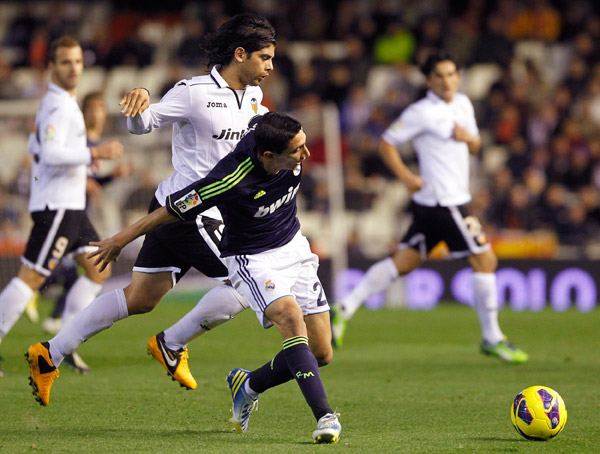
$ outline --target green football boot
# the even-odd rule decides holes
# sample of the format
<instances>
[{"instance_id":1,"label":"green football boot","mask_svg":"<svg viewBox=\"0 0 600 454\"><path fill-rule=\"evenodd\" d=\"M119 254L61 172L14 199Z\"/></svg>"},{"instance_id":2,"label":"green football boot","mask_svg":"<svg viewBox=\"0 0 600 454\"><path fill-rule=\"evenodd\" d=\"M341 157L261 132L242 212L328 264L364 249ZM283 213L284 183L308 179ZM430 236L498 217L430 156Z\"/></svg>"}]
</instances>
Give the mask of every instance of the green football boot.
<instances>
[{"instance_id":1,"label":"green football boot","mask_svg":"<svg viewBox=\"0 0 600 454\"><path fill-rule=\"evenodd\" d=\"M491 344L485 340L480 344L481 353L488 355L497 357L504 361L516 364L520 364L528 361L528 354L511 343L506 339L495 344Z\"/></svg>"}]
</instances>

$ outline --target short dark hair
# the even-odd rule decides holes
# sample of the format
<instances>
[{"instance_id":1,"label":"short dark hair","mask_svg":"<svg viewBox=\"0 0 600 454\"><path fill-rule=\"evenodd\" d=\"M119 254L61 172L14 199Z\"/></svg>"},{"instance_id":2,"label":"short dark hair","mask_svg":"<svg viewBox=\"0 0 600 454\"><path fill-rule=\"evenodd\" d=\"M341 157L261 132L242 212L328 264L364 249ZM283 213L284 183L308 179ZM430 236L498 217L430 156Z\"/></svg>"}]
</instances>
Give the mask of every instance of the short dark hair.
<instances>
[{"instance_id":1,"label":"short dark hair","mask_svg":"<svg viewBox=\"0 0 600 454\"><path fill-rule=\"evenodd\" d=\"M81 46L78 40L70 36L63 36L56 39L50 44L48 52L48 61L55 63L56 61L56 57L57 49L61 47L65 47L69 48L76 47L81 47Z\"/></svg>"},{"instance_id":2,"label":"short dark hair","mask_svg":"<svg viewBox=\"0 0 600 454\"><path fill-rule=\"evenodd\" d=\"M98 99L104 101L104 98L102 92L98 91L94 91L89 93L83 98L82 105L82 111L86 112L85 111L91 102Z\"/></svg>"},{"instance_id":3,"label":"short dark hair","mask_svg":"<svg viewBox=\"0 0 600 454\"><path fill-rule=\"evenodd\" d=\"M443 61L452 61L458 70L458 64L454 58L451 54L445 51L440 51L429 55L425 62L421 66L421 71L427 78L433 72L437 64Z\"/></svg>"},{"instance_id":4,"label":"short dark hair","mask_svg":"<svg viewBox=\"0 0 600 454\"><path fill-rule=\"evenodd\" d=\"M270 45L276 45L275 34L275 29L266 18L259 14L255 13L242 13L232 17L220 26L216 32L206 35L202 41L201 48L204 53L207 66L219 65L224 66L230 63L234 56L234 52L236 48L241 47L249 54L253 52L264 48Z\"/></svg>"},{"instance_id":5,"label":"short dark hair","mask_svg":"<svg viewBox=\"0 0 600 454\"><path fill-rule=\"evenodd\" d=\"M298 133L302 128L300 122L286 114L278 112L268 112L257 123L254 134L256 144L259 152L263 155L265 151L270 151L277 154L280 154L289 147L289 143Z\"/></svg>"}]
</instances>

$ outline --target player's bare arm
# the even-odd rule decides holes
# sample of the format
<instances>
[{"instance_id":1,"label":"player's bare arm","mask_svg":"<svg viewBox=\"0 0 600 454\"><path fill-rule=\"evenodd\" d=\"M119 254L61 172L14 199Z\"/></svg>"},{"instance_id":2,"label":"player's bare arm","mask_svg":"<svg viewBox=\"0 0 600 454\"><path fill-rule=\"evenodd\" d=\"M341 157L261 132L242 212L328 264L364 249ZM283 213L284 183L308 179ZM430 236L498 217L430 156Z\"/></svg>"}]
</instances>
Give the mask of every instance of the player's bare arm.
<instances>
[{"instance_id":1,"label":"player's bare arm","mask_svg":"<svg viewBox=\"0 0 600 454\"><path fill-rule=\"evenodd\" d=\"M107 267L110 262L116 261L122 249L128 244L137 238L153 230L161 225L170 223L178 220L169 213L165 207L162 207L146 215L135 223L116 234L112 237L98 242L90 242L90 245L98 247L97 250L87 255L88 259L96 257L94 264L96 266L100 265L99 270L101 272Z\"/></svg>"},{"instance_id":2,"label":"player's bare arm","mask_svg":"<svg viewBox=\"0 0 600 454\"><path fill-rule=\"evenodd\" d=\"M381 140L379 144L379 152L387 166L394 174L398 178L406 185L411 194L418 191L423 187L424 183L422 179L419 175L415 175L404 163L397 149L389 143L383 140Z\"/></svg>"},{"instance_id":3,"label":"player's bare arm","mask_svg":"<svg viewBox=\"0 0 600 454\"><path fill-rule=\"evenodd\" d=\"M472 135L464 128L457 124L456 123L453 132L453 136L455 140L463 142L467 144L470 154L475 154L479 151L481 144L481 139Z\"/></svg>"},{"instance_id":4,"label":"player's bare arm","mask_svg":"<svg viewBox=\"0 0 600 454\"><path fill-rule=\"evenodd\" d=\"M123 152L123 145L119 142L115 140L112 140L101 144L95 147L90 148L92 158L97 159L118 160L121 156Z\"/></svg>"},{"instance_id":5,"label":"player's bare arm","mask_svg":"<svg viewBox=\"0 0 600 454\"><path fill-rule=\"evenodd\" d=\"M120 113L127 117L132 117L141 113L149 107L150 103L150 95L148 90L144 88L135 88L124 95L118 104L122 107Z\"/></svg>"}]
</instances>

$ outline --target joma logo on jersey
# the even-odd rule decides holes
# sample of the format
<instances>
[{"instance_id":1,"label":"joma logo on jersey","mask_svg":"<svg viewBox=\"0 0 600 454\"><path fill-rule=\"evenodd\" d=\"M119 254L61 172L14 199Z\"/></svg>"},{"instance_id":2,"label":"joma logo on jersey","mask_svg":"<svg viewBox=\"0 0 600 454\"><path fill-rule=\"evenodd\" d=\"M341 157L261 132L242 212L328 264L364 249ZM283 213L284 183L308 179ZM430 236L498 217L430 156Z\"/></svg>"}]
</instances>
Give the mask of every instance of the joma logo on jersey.
<instances>
[{"instance_id":1,"label":"joma logo on jersey","mask_svg":"<svg viewBox=\"0 0 600 454\"><path fill-rule=\"evenodd\" d=\"M226 129L228 130L223 129L218 135L213 135L212 138L216 140L239 140L244 137L247 131L246 130L238 131L232 131L231 128Z\"/></svg>"},{"instance_id":2,"label":"joma logo on jersey","mask_svg":"<svg viewBox=\"0 0 600 454\"><path fill-rule=\"evenodd\" d=\"M197 204L201 202L200 196L194 190L174 202L175 205L181 213L185 212L190 209L197 205Z\"/></svg>"},{"instance_id":3,"label":"joma logo on jersey","mask_svg":"<svg viewBox=\"0 0 600 454\"><path fill-rule=\"evenodd\" d=\"M295 188L289 186L288 193L276 201L272 203L268 206L263 206L259 207L257 211L253 217L260 218L272 213L282 206L282 205L290 202L299 190L300 185L298 184Z\"/></svg>"},{"instance_id":4,"label":"joma logo on jersey","mask_svg":"<svg viewBox=\"0 0 600 454\"><path fill-rule=\"evenodd\" d=\"M228 107L226 103L220 102L214 102L208 101L206 108L226 108Z\"/></svg>"}]
</instances>

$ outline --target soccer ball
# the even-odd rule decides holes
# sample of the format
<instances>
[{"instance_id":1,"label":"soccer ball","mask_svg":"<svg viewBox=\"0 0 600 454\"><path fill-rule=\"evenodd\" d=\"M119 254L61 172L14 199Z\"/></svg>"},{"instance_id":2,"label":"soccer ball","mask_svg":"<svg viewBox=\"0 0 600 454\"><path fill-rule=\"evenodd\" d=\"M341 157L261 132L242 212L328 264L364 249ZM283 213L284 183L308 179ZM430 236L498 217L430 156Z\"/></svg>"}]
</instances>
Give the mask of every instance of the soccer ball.
<instances>
[{"instance_id":1,"label":"soccer ball","mask_svg":"<svg viewBox=\"0 0 600 454\"><path fill-rule=\"evenodd\" d=\"M554 437L560 433L564 427L567 419L567 410L564 402L561 396L554 390L548 387L542 386L532 386L520 392L515 398L512 405L510 414L512 423L519 434L530 440L546 440Z\"/></svg>"}]
</instances>

